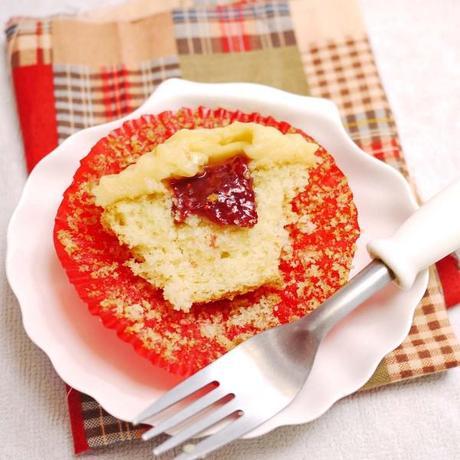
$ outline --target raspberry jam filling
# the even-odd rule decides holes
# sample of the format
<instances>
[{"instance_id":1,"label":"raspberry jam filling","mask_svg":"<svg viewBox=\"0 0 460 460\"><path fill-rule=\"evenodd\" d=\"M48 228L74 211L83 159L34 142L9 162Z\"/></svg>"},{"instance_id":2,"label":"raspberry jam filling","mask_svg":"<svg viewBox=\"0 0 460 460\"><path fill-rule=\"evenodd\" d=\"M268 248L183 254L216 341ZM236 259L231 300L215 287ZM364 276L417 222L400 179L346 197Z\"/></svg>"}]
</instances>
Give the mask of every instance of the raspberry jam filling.
<instances>
[{"instance_id":1,"label":"raspberry jam filling","mask_svg":"<svg viewBox=\"0 0 460 460\"><path fill-rule=\"evenodd\" d=\"M243 155L238 155L222 163L206 166L202 172L190 178L172 179L169 184L173 192L173 204L172 211L174 219L177 223L183 223L189 214L195 214L208 219L220 225L233 225L241 227L253 227L257 222L257 215L253 182L248 165L248 159Z\"/></svg>"}]
</instances>

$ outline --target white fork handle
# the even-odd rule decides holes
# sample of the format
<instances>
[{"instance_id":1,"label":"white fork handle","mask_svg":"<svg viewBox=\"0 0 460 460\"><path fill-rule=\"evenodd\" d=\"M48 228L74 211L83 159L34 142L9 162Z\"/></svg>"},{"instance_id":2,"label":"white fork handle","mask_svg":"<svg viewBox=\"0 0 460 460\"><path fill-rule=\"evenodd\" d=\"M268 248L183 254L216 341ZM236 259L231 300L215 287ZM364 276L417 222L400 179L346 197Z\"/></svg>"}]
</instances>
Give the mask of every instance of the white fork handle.
<instances>
[{"instance_id":1,"label":"white fork handle","mask_svg":"<svg viewBox=\"0 0 460 460\"><path fill-rule=\"evenodd\" d=\"M373 241L368 244L368 251L372 256L381 260L391 269L397 282L402 288L407 289L412 286L418 273L425 269L429 266L460 247L460 180L457 180L422 206L401 225L394 235L389 238Z\"/></svg>"}]
</instances>

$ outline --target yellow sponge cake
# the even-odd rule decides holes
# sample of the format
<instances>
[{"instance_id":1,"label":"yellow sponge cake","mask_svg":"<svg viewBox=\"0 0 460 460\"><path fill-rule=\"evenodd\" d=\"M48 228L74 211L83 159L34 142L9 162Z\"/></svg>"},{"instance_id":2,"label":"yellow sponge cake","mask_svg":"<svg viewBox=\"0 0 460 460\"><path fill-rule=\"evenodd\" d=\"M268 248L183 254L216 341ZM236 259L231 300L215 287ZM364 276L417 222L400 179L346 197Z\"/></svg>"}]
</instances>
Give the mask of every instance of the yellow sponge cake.
<instances>
[{"instance_id":1,"label":"yellow sponge cake","mask_svg":"<svg viewBox=\"0 0 460 460\"><path fill-rule=\"evenodd\" d=\"M308 168L315 164L315 152L318 146L297 134L283 134L277 129L256 124L236 122L225 127L210 129L180 130L165 142L139 158L137 162L115 175L103 176L93 192L97 204L103 207L102 222L105 228L114 233L121 243L130 248L133 257L127 262L132 271L163 291L164 298L177 310L189 311L193 303L228 298L253 290L265 284L279 284L283 282L279 266L281 252L289 243L286 227L291 215L290 201L308 184ZM174 184L186 178L190 179L186 184L187 197L197 198L188 189L211 172L213 165L226 164L236 158L242 158L248 169L233 188L224 192L218 189L207 195L208 209L215 203L233 216L239 212L238 204L243 203L248 218L244 221L219 219L220 213L208 215L198 206L179 220L177 213L179 201ZM245 192L246 202L239 201ZM246 197L252 197L254 208Z\"/></svg>"}]
</instances>

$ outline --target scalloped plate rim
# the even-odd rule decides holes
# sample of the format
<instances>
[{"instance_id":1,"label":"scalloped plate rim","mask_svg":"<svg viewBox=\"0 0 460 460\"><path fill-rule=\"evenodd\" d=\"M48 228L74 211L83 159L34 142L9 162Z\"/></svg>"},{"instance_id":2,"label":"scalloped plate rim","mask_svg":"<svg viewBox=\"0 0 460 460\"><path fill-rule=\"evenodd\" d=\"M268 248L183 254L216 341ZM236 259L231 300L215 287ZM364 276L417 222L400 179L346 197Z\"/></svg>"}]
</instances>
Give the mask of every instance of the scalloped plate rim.
<instances>
[{"instance_id":1,"label":"scalloped plate rim","mask_svg":"<svg viewBox=\"0 0 460 460\"><path fill-rule=\"evenodd\" d=\"M46 339L42 331L36 329L32 319L33 306L25 294L14 256L19 247L16 238L17 223L27 209L34 183L41 176L52 170L52 165L66 160L61 152L69 149L82 138L98 139L127 120L149 113L158 113L168 107L188 105L182 102L199 97L207 107L205 101L210 98L222 99L229 98L225 93L231 90L238 90L238 96L233 96L232 103L237 103L240 110L250 111L242 106L262 105L270 108L270 102L261 102L260 98L268 95L280 104L280 97L284 105L276 109L301 113L315 111L319 122L328 124L335 129L335 135L363 165L367 164L400 188L408 209L415 210L417 206L406 181L393 168L371 157L359 149L348 136L341 123L338 110L332 102L324 99L295 95L276 89L256 84L238 83L207 84L190 82L178 79L170 79L160 85L144 104L126 117L107 123L79 131L68 138L38 164L31 173L25 185L20 199L11 217L7 233L7 255L6 260L7 278L20 303L24 327L31 340L47 354L60 377L72 387L93 397L110 413L118 418L129 420L136 414L128 415L120 405L113 404L112 392L117 390L108 381L104 387L97 388L101 383L94 375L75 364L78 372L69 371L69 354L64 347L57 347ZM267 423L250 433L247 437L262 435L280 426L303 423L313 420L326 411L336 401L360 388L371 376L382 358L401 343L407 334L411 325L413 312L427 285L427 273L423 272L417 279L417 291L414 295L412 308L408 310L399 333L379 349L379 353L369 360L367 368L358 383L354 382L342 386L340 391L336 391L334 397L320 408L309 412L302 408L302 414L287 420L277 420L278 415ZM302 405L298 397L289 408ZM233 105L219 103L219 107ZM279 120L284 117L273 116Z\"/></svg>"}]
</instances>

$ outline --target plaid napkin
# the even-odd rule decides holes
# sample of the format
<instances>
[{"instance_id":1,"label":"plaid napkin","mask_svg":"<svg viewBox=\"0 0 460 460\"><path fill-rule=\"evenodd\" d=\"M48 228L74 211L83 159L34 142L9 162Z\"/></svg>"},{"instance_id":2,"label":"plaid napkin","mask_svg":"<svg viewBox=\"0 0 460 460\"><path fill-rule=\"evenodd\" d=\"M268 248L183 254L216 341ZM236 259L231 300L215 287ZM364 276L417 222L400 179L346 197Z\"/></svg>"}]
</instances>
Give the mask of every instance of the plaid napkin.
<instances>
[{"instance_id":1,"label":"plaid napkin","mask_svg":"<svg viewBox=\"0 0 460 460\"><path fill-rule=\"evenodd\" d=\"M408 176L391 110L381 83L358 7L353 1L331 0L252 1L238 3L203 1L163 1L135 0L130 3L75 17L31 18L12 18L7 26L8 50L27 160L29 169L69 135L83 128L121 117L139 106L161 81L171 77L180 77L203 82L246 81L263 83L297 93L330 98L338 105L349 134L362 149ZM460 300L460 272L452 256L440 263L441 273L445 274L444 297L435 267L431 269L428 289L416 312L410 334L401 346L384 358L365 389L441 371L460 365L460 347L449 324L445 306L445 298L454 304ZM69 390L68 401L76 452L138 438L141 431L106 414L96 401L74 390Z\"/></svg>"}]
</instances>

